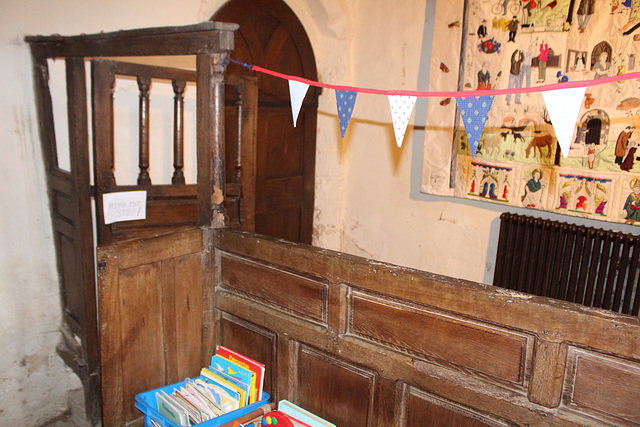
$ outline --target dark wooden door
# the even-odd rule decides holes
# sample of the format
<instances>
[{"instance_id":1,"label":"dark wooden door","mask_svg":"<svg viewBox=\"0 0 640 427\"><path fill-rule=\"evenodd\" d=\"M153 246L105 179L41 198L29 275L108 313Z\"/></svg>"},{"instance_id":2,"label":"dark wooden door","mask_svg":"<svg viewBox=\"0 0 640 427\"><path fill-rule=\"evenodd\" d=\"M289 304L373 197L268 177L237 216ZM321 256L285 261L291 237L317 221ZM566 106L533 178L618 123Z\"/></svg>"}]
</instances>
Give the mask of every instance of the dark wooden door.
<instances>
[{"instance_id":1,"label":"dark wooden door","mask_svg":"<svg viewBox=\"0 0 640 427\"><path fill-rule=\"evenodd\" d=\"M314 199L315 147L317 116L317 99L320 91L311 86L306 96L295 127L293 123L289 95L288 81L262 73L258 74L238 64L230 63L227 74L255 75L258 79L259 105L257 132L257 151L255 232L298 242L311 243ZM317 74L313 50L304 29L293 11L282 0L231 0L214 15L213 20L236 23L241 26L236 33L233 59L287 74L298 76L317 81Z\"/></svg>"},{"instance_id":2,"label":"dark wooden door","mask_svg":"<svg viewBox=\"0 0 640 427\"><path fill-rule=\"evenodd\" d=\"M85 393L86 411L90 422L95 425L100 419L100 404L95 397L100 395L100 362L98 348L97 316L95 304L85 304L85 301L95 301L94 264L94 251L92 226L90 174L85 65L83 58L66 58L67 113L69 125L69 171L62 168L58 164L57 144L67 144L67 141L56 141L54 126L53 107L49 87L48 63L45 55L35 45L32 49L34 65L34 81L39 124L50 204L54 239L61 291L61 301L63 312L63 321L61 327L62 339L57 346L57 352L81 379Z\"/></svg>"}]
</instances>

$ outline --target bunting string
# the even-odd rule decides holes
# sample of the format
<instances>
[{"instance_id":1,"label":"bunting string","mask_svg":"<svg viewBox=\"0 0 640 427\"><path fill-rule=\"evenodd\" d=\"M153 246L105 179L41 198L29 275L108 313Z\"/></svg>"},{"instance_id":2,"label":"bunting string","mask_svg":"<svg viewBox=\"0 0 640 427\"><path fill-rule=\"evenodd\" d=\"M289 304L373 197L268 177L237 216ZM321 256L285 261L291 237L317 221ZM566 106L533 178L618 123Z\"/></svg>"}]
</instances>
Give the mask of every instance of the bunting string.
<instances>
[{"instance_id":1,"label":"bunting string","mask_svg":"<svg viewBox=\"0 0 640 427\"><path fill-rule=\"evenodd\" d=\"M564 82L532 87L485 90L455 91L431 91L387 90L328 84L278 72L225 57L223 67L232 62L257 72L288 80L289 84L293 123L295 128L300 109L309 86L331 89L335 91L341 133L343 138L353 111L357 93L388 95L395 136L398 147L402 144L407 126L417 97L440 97L455 98L465 127L472 157L475 157L494 96L503 95L541 92L544 100L562 152L566 159L570 149L573 132L583 97L587 87L635 79L640 81L640 71L595 79Z\"/></svg>"},{"instance_id":2,"label":"bunting string","mask_svg":"<svg viewBox=\"0 0 640 427\"><path fill-rule=\"evenodd\" d=\"M594 86L634 79L640 80L640 72L634 72L589 80L580 80L549 84L535 87L512 88L506 89L484 90L452 91L423 91L401 90L384 90L368 88L328 84L307 79L298 76L285 74L258 66L249 64L227 57L228 61L241 65L251 70L288 80L292 80L312 86L319 87L341 91L347 91L383 95L413 96L420 97L457 97L490 96L524 93L532 93L563 89Z\"/></svg>"}]
</instances>

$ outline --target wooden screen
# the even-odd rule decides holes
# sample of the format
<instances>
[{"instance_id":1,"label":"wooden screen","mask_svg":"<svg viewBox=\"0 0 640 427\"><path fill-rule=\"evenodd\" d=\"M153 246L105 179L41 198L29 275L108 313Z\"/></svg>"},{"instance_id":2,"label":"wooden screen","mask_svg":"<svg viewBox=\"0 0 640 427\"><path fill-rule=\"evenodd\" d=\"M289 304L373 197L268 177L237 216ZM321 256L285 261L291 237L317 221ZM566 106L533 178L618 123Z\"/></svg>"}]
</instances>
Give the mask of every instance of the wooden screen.
<instances>
[{"instance_id":1,"label":"wooden screen","mask_svg":"<svg viewBox=\"0 0 640 427\"><path fill-rule=\"evenodd\" d=\"M216 343L239 348L267 364L268 380L266 388L276 400L289 399L342 427L381 425L405 426L550 425L640 425L640 352L637 343L640 327L636 318L423 272L302 245L297 245L245 233L217 230L216 245Z\"/></svg>"},{"instance_id":2,"label":"wooden screen","mask_svg":"<svg viewBox=\"0 0 640 427\"><path fill-rule=\"evenodd\" d=\"M151 239L109 246L98 253L101 271L99 293L105 426L125 424L143 416L133 408L134 393L180 380L181 375L194 375L209 362L217 343L237 350L266 364L265 388L274 403L285 398L340 426L395 426L640 425L640 322L634 317L460 280L243 232L227 230L198 229Z\"/></svg>"}]
</instances>

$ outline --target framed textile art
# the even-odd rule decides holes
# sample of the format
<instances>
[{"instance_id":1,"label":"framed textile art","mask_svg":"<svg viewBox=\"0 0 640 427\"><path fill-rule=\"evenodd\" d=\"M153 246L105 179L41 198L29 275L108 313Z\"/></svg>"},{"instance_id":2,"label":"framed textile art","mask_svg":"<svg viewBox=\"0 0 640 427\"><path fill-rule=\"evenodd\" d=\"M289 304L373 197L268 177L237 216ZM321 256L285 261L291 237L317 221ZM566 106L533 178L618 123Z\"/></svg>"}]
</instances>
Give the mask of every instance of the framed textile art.
<instances>
[{"instance_id":1,"label":"framed textile art","mask_svg":"<svg viewBox=\"0 0 640 427\"><path fill-rule=\"evenodd\" d=\"M460 118L464 112L453 98L428 98L421 192L483 201L608 221L640 225L640 83L635 79L622 79L614 83L596 84L599 78L640 71L640 0L450 0L437 2L429 78L429 90L481 90L494 98L484 122L484 130L477 146L471 146ZM593 81L579 99L579 110L572 130L570 150L561 150L556 136L559 120L552 122L543 92L546 85L568 81ZM519 93L493 94L496 89L513 89ZM572 126L572 118L562 118L565 125ZM541 87L539 92L527 92L526 88ZM449 43L443 46L441 40L453 41Z\"/></svg>"}]
</instances>

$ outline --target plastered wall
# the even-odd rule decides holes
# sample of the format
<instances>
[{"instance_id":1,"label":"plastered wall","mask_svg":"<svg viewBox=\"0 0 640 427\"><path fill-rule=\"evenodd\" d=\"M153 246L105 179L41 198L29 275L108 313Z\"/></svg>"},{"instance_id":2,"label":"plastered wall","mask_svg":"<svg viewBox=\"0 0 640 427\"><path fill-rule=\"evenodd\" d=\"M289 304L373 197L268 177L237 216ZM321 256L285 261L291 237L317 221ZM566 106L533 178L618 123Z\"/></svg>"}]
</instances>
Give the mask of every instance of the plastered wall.
<instances>
[{"instance_id":1,"label":"plastered wall","mask_svg":"<svg viewBox=\"0 0 640 427\"><path fill-rule=\"evenodd\" d=\"M36 121L28 47L23 40L25 35L58 33L68 35L144 27L190 24L206 20L223 4L223 0L105 0L101 1L55 0L4 1L0 15L0 81L4 82L0 107L3 119L0 123L0 196L4 205L0 212L0 348L0 425L39 425L67 409L67 392L81 385L54 352L59 339L60 303L48 205ZM314 243L323 247L452 276L491 283L500 210L493 206L419 194L412 186L419 171L415 158L421 159L422 132L412 124L424 120L415 112L401 148L396 147L387 96L360 94L345 139L340 138L334 92L326 89L320 99L318 119ZM402 5L384 0L286 0L305 27L314 49L321 82L381 89L416 89L422 73L427 72L429 58L422 40L429 37L429 1L405 0Z\"/></svg>"}]
</instances>

